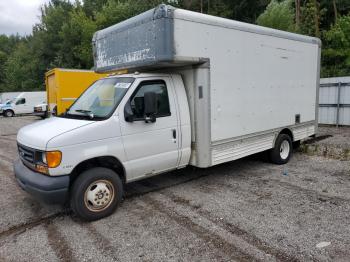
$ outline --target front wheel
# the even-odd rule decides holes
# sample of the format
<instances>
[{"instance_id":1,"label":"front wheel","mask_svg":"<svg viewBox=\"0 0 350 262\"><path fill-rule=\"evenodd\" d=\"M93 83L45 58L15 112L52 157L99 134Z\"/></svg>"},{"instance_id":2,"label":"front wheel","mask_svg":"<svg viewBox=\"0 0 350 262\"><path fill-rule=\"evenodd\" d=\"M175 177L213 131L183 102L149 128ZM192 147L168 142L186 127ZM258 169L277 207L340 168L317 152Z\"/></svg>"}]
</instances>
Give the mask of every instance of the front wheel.
<instances>
[{"instance_id":1,"label":"front wheel","mask_svg":"<svg viewBox=\"0 0 350 262\"><path fill-rule=\"evenodd\" d=\"M81 173L72 186L70 203L73 211L77 216L86 221L94 221L108 216L112 214L120 203L122 199L123 191L123 185L119 176L113 171L109 169L100 167L96 167Z\"/></svg>"},{"instance_id":2,"label":"front wheel","mask_svg":"<svg viewBox=\"0 0 350 262\"><path fill-rule=\"evenodd\" d=\"M280 134L277 138L275 142L275 146L270 151L270 156L271 162L280 165L285 164L288 162L292 155L292 141L289 135L285 134Z\"/></svg>"},{"instance_id":3,"label":"front wheel","mask_svg":"<svg viewBox=\"0 0 350 262\"><path fill-rule=\"evenodd\" d=\"M7 117L13 117L14 116L14 112L11 110L7 110L4 112L4 116Z\"/></svg>"}]
</instances>

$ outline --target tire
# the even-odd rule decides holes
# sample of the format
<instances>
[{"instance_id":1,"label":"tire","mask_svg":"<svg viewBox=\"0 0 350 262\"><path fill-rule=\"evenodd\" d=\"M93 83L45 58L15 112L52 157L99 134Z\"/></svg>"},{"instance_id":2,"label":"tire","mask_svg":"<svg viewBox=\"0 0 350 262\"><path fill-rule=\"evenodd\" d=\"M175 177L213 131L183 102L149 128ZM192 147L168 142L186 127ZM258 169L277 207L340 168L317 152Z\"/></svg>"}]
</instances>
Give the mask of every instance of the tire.
<instances>
[{"instance_id":1,"label":"tire","mask_svg":"<svg viewBox=\"0 0 350 262\"><path fill-rule=\"evenodd\" d=\"M13 117L14 116L14 112L11 110L7 110L4 112L4 116L7 117Z\"/></svg>"},{"instance_id":2,"label":"tire","mask_svg":"<svg viewBox=\"0 0 350 262\"><path fill-rule=\"evenodd\" d=\"M271 162L280 165L287 164L292 155L293 150L292 141L290 136L286 134L280 134L277 138L275 142L275 146L270 151L270 158Z\"/></svg>"},{"instance_id":3,"label":"tire","mask_svg":"<svg viewBox=\"0 0 350 262\"><path fill-rule=\"evenodd\" d=\"M83 220L88 221L94 221L111 215L116 209L122 200L123 192L123 184L118 174L110 169L100 167L96 167L83 172L78 177L74 182L71 189L70 205L74 213Z\"/></svg>"},{"instance_id":4,"label":"tire","mask_svg":"<svg viewBox=\"0 0 350 262\"><path fill-rule=\"evenodd\" d=\"M46 119L48 117L48 113L46 110L44 114L40 116L41 118L42 119Z\"/></svg>"}]
</instances>

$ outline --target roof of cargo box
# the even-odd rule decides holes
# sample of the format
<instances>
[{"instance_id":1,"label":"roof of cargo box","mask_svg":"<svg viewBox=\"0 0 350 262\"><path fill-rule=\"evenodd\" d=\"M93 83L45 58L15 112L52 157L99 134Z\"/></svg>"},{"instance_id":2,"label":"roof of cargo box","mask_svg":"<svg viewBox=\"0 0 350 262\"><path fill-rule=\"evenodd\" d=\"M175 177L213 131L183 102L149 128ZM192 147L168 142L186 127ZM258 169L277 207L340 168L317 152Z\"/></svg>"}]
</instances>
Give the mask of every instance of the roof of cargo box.
<instances>
[{"instance_id":1,"label":"roof of cargo box","mask_svg":"<svg viewBox=\"0 0 350 262\"><path fill-rule=\"evenodd\" d=\"M107 72L121 69L136 68L155 66L173 66L198 63L208 60L201 58L177 57L174 45L174 19L182 20L215 26L228 28L236 30L271 36L303 42L321 45L321 41L317 38L305 36L255 25L185 10L176 8L169 5L162 4L141 14L102 30L96 32L93 37L94 63L95 71L100 72Z\"/></svg>"}]
</instances>

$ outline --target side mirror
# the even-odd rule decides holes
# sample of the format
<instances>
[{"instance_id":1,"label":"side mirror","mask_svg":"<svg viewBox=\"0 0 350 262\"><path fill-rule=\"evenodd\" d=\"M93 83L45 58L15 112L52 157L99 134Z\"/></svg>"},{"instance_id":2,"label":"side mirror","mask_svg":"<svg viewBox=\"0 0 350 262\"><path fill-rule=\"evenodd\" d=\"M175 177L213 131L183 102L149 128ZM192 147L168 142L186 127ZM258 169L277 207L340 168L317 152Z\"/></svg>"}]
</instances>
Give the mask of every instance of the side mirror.
<instances>
[{"instance_id":1,"label":"side mirror","mask_svg":"<svg viewBox=\"0 0 350 262\"><path fill-rule=\"evenodd\" d=\"M157 107L157 94L154 92L146 92L144 95L144 107L145 121L146 123L150 122L154 122L156 121Z\"/></svg>"},{"instance_id":2,"label":"side mirror","mask_svg":"<svg viewBox=\"0 0 350 262\"><path fill-rule=\"evenodd\" d=\"M131 108L130 101L128 101L125 106L124 109L124 117L126 122L133 122L134 120L134 115Z\"/></svg>"}]
</instances>

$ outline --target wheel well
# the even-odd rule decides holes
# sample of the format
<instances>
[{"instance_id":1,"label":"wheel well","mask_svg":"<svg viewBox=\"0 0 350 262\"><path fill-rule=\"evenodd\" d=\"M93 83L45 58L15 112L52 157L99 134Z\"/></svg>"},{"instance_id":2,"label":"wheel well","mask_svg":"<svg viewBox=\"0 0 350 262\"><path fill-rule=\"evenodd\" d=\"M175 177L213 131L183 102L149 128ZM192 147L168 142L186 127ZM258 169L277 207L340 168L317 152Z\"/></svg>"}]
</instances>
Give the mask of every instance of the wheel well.
<instances>
[{"instance_id":1,"label":"wheel well","mask_svg":"<svg viewBox=\"0 0 350 262\"><path fill-rule=\"evenodd\" d=\"M100 156L102 157L98 157L86 160L78 164L73 170L71 174L71 179L70 183L72 184L79 175L86 170L87 170L94 167L103 167L108 168L116 172L120 177L124 185L126 181L126 176L124 167L120 161L116 158L112 156Z\"/></svg>"},{"instance_id":2,"label":"wheel well","mask_svg":"<svg viewBox=\"0 0 350 262\"><path fill-rule=\"evenodd\" d=\"M11 109L5 109L4 112L9 111L11 111L14 115L14 111Z\"/></svg>"},{"instance_id":3,"label":"wheel well","mask_svg":"<svg viewBox=\"0 0 350 262\"><path fill-rule=\"evenodd\" d=\"M289 136L290 136L290 137L293 143L294 141L294 139L293 134L291 130L287 128L286 128L282 130L281 131L279 134L285 134Z\"/></svg>"}]
</instances>

